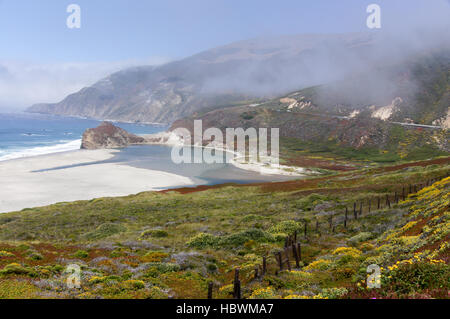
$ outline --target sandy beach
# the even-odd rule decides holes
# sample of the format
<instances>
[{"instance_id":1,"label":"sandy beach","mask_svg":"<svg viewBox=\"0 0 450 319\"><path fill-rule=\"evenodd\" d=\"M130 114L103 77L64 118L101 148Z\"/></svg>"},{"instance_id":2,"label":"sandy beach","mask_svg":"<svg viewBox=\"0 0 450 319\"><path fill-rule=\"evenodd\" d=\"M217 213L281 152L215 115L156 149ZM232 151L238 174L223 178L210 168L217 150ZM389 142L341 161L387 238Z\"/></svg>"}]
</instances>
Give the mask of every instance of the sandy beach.
<instances>
[{"instance_id":1,"label":"sandy beach","mask_svg":"<svg viewBox=\"0 0 450 319\"><path fill-rule=\"evenodd\" d=\"M186 177L164 172L133 167L116 163L105 163L52 170L51 169L60 167L107 160L113 157L116 150L98 150L92 151L78 150L73 151L0 162L0 180L2 184L0 191L0 213L16 211L28 208L44 206L61 202L92 199L102 197L124 196L145 191L159 190L165 188L193 185L193 181Z\"/></svg>"}]
</instances>

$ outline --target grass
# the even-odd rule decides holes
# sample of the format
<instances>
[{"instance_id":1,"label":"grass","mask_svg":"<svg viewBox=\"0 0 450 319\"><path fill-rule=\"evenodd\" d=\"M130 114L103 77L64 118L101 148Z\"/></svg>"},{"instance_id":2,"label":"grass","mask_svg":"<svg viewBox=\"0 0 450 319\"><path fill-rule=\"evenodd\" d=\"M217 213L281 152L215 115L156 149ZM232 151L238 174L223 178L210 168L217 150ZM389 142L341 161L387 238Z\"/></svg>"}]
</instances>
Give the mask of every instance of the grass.
<instances>
[{"instance_id":1,"label":"grass","mask_svg":"<svg viewBox=\"0 0 450 319\"><path fill-rule=\"evenodd\" d=\"M431 297L441 296L443 289L449 289L441 263L428 260L442 260L448 264L448 179L411 197L404 203L366 213L357 220L350 220L347 230L339 223L332 233L328 226L328 216L333 213L335 222L343 218L344 206L352 207L353 202L382 197L409 185L448 175L450 168L448 159L442 161L369 168L301 181L248 186L228 186L194 191L147 192L131 196L64 203L0 215L0 274L1 298L158 298L205 298L209 280L215 283L214 297L229 298L234 268L240 266L244 298L323 298L370 297L374 295L385 298L406 297L422 294ZM285 238L295 230L302 231L305 219L310 233L308 240L301 239L303 248L302 268L275 276L276 265L273 255L283 247ZM368 262L377 263L387 269L399 261L408 260L419 252L422 260L416 268L406 269L385 281L382 291L369 291L362 286ZM65 283L67 278L66 267L75 263L81 268L81 289L69 289ZM261 264L263 254L269 256L269 272L263 281L252 281L255 267ZM426 278L422 286L412 289L411 273L419 273ZM311 231L318 220L320 234Z\"/></svg>"}]
</instances>

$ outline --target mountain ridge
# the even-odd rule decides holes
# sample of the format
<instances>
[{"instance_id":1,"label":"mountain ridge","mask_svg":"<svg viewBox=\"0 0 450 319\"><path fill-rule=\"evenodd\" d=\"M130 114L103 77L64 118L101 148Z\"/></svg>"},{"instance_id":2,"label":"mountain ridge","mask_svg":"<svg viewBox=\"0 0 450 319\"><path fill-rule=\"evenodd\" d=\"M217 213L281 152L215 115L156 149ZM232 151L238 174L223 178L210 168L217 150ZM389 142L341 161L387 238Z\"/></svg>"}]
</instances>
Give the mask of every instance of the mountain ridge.
<instances>
[{"instance_id":1,"label":"mountain ridge","mask_svg":"<svg viewBox=\"0 0 450 319\"><path fill-rule=\"evenodd\" d=\"M370 53L373 48L374 36L369 34L339 34L337 35L300 35L281 38L275 37L271 40L255 39L241 41L202 52L187 58L156 67L148 66L130 68L113 74L88 87L68 96L62 102L50 104L46 103L36 104L27 109L28 112L55 114L69 116L79 116L102 119L143 122L161 122L170 123L177 119L207 107L215 107L268 96L272 97L294 89L315 83L320 84L329 78L332 72L335 78L347 73L346 69L338 67L339 64L348 64L352 57L375 59L374 54ZM333 50L333 57L328 54L328 50ZM362 66L352 63L353 67L358 68Z\"/></svg>"}]
</instances>

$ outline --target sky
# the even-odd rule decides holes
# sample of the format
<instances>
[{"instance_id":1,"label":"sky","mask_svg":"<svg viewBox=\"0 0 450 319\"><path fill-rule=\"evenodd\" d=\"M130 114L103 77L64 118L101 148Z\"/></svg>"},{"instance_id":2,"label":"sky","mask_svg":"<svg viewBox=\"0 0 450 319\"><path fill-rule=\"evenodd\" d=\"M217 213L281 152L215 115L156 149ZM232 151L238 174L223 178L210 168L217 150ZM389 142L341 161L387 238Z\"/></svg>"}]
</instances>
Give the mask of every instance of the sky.
<instances>
[{"instance_id":1,"label":"sky","mask_svg":"<svg viewBox=\"0 0 450 319\"><path fill-rule=\"evenodd\" d=\"M113 72L129 66L145 64L159 64L178 59L218 46L250 38L290 34L313 33L378 32L394 32L416 28L441 26L449 21L450 0L240 0L20 0L0 0L0 110L20 109L38 102L55 102ZM370 30L366 27L367 6L373 3L379 4L382 11L382 29ZM81 9L81 29L69 29L65 22L69 15L66 11L68 4L78 4Z\"/></svg>"}]
</instances>

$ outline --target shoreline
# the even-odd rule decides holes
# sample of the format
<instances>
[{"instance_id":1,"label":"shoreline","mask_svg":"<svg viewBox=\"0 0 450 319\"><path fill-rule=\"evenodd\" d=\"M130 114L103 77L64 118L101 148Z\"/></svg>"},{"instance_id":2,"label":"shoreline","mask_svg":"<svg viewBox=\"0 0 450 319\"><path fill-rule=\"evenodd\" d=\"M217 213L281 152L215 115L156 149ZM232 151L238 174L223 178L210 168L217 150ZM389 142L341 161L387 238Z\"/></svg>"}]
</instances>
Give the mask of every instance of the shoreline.
<instances>
[{"instance_id":1,"label":"shoreline","mask_svg":"<svg viewBox=\"0 0 450 319\"><path fill-rule=\"evenodd\" d=\"M196 185L195 178L177 173L172 173L146 168L133 167L124 162L117 162L95 163L106 161L113 158L121 149L84 150L76 149L23 157L0 161L0 178L4 184L0 198L0 214L4 213L20 211L24 209L46 206L62 202L71 202L83 200L91 200L97 198L127 196L143 192L162 191L178 188L192 187ZM236 168L266 176L280 176L296 178L303 178L309 176L315 172L302 168L294 168L281 165L276 167L263 163L252 162L244 163L233 158L228 164ZM160 136L168 137L167 141L155 143L148 140L149 135L140 135L147 139L147 143L139 145L184 146L175 135L167 132L161 132L149 136ZM196 146L205 149L212 149L233 154L239 158L239 153L229 150L218 145L208 147Z\"/></svg>"},{"instance_id":2,"label":"shoreline","mask_svg":"<svg viewBox=\"0 0 450 319\"><path fill-rule=\"evenodd\" d=\"M317 174L316 172L302 167L296 167L283 165L279 164L275 166L270 163L270 161L264 163L251 161L249 162L240 162L235 159L244 157L238 152L230 150L221 145L206 146L192 145L192 147L197 147L205 149L210 149L233 154L234 158L227 163L237 168L258 173L262 175L272 175L300 177L306 177ZM182 146L186 146L176 134L167 131L154 134L148 134L140 135L147 140L148 145Z\"/></svg>"},{"instance_id":3,"label":"shoreline","mask_svg":"<svg viewBox=\"0 0 450 319\"><path fill-rule=\"evenodd\" d=\"M5 213L18 211L28 208L47 206L61 202L70 202L82 200L90 200L102 197L113 197L126 196L147 191L158 191L176 187L191 186L195 184L190 178L166 172L132 167L128 165L119 163L100 163L93 165L81 165L111 159L118 150L77 150L71 151L23 158L0 162L0 178L3 184L2 191L0 195L0 213ZM78 165L56 170L50 170L53 168L70 166Z\"/></svg>"}]
</instances>

